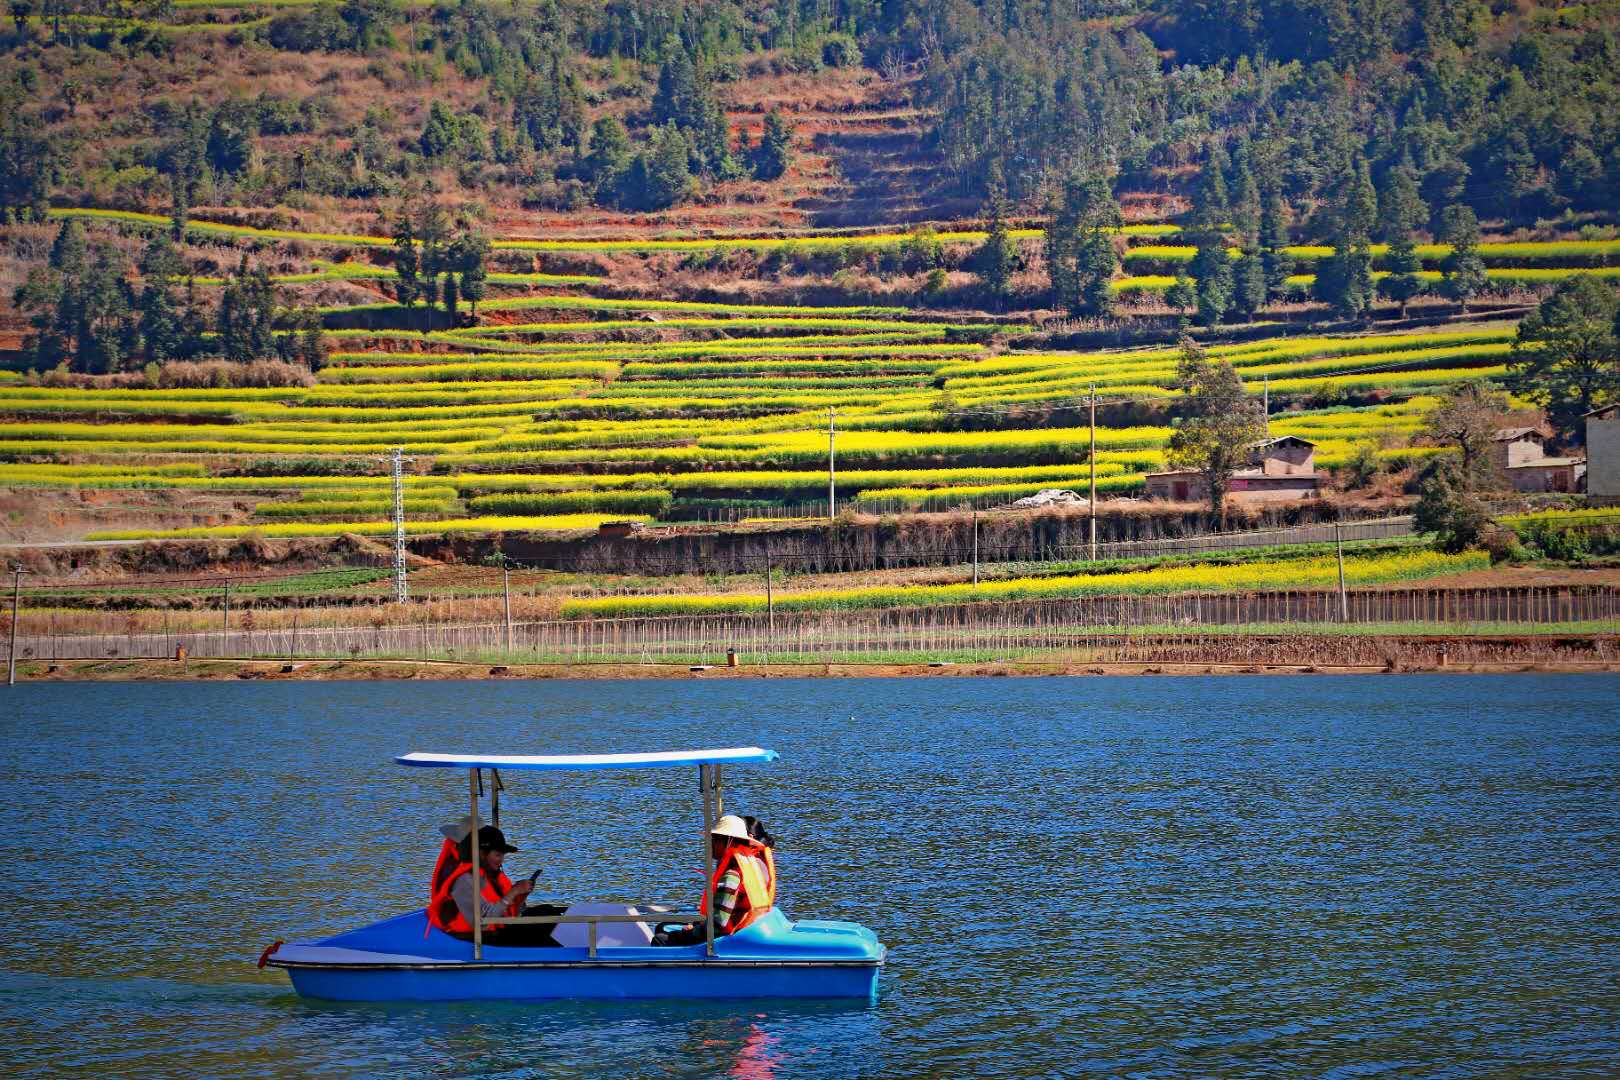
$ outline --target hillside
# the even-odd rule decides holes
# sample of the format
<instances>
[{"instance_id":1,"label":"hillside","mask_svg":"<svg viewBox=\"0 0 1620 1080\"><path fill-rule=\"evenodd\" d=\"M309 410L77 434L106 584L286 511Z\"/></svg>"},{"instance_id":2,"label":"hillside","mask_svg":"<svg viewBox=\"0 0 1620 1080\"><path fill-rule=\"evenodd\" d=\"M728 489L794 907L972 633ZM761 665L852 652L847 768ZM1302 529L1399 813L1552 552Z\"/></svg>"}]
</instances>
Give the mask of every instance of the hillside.
<instances>
[{"instance_id":1,"label":"hillside","mask_svg":"<svg viewBox=\"0 0 1620 1080\"><path fill-rule=\"evenodd\" d=\"M1084 5L1067 18L1031 8L522 4L182 0L168 8L19 11L5 36L0 346L0 466L15 540L374 535L393 531L381 456L399 446L412 460L404 507L408 532L584 530L609 517L672 523L827 514L828 427L834 428L838 509L883 514L997 506L1044 488L1090 486L1103 498L1137 498L1191 412L1176 338L1188 330L1268 408L1264 429L1313 439L1333 499L1402 499L1447 449L1423 422L1441 395L1462 384L1515 388L1518 418L1576 440L1566 408L1522 382L1517 320L1556 288L1612 289L1619 272L1614 6L1357 5L1349 24L1315 1ZM1303 18L1326 18L1322 39L1289 36Z\"/></svg>"}]
</instances>

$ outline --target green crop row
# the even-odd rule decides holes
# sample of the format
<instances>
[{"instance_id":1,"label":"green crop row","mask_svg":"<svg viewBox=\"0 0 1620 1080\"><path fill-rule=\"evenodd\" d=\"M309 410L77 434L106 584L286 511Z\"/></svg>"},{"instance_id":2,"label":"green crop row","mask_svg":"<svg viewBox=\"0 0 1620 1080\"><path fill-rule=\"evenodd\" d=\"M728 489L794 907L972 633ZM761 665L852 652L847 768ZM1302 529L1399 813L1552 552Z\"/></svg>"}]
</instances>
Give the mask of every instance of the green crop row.
<instances>
[{"instance_id":1,"label":"green crop row","mask_svg":"<svg viewBox=\"0 0 1620 1080\"><path fill-rule=\"evenodd\" d=\"M349 519L365 516L386 517L392 514L393 500L389 499L278 502L260 503L253 509L256 517L278 519L326 517L338 517ZM455 507L451 500L408 498L402 503L406 515L432 515L442 517L455 511Z\"/></svg>"},{"instance_id":2,"label":"green crop row","mask_svg":"<svg viewBox=\"0 0 1620 1080\"><path fill-rule=\"evenodd\" d=\"M418 364L399 366L372 365L353 367L327 367L318 375L322 383L333 385L376 384L409 384L425 379L441 382L462 380L469 381L521 381L578 379L583 378L606 379L617 373L618 365L602 361L521 363L481 361L462 363Z\"/></svg>"},{"instance_id":3,"label":"green crop row","mask_svg":"<svg viewBox=\"0 0 1620 1080\"><path fill-rule=\"evenodd\" d=\"M1554 509L1529 513L1506 515L1498 519L1500 523L1512 526L1542 524L1556 526L1572 526L1620 524L1620 508L1610 507L1592 507L1572 509Z\"/></svg>"},{"instance_id":4,"label":"green crop row","mask_svg":"<svg viewBox=\"0 0 1620 1080\"><path fill-rule=\"evenodd\" d=\"M515 515L550 515L566 513L593 512L630 513L658 516L668 509L673 500L673 493L664 489L614 491L565 491L554 493L503 493L478 496L468 501L469 512Z\"/></svg>"},{"instance_id":5,"label":"green crop row","mask_svg":"<svg viewBox=\"0 0 1620 1080\"><path fill-rule=\"evenodd\" d=\"M446 454L465 448L460 444L441 442L387 442L332 444L195 441L63 440L40 442L0 439L0 456L97 454L106 455L135 454L175 454L256 455L298 453L314 456L329 455L347 456L384 454L400 446L409 454Z\"/></svg>"},{"instance_id":6,"label":"green crop row","mask_svg":"<svg viewBox=\"0 0 1620 1080\"><path fill-rule=\"evenodd\" d=\"M670 318L651 323L643 320L604 320L474 326L445 331L445 335L453 337L507 335L531 335L536 336L625 331L712 330L754 332L774 329L867 332L914 335L968 334L990 332L1023 332L1032 328L1024 325L981 325L852 318L784 317L749 318Z\"/></svg>"},{"instance_id":7,"label":"green crop row","mask_svg":"<svg viewBox=\"0 0 1620 1080\"><path fill-rule=\"evenodd\" d=\"M1371 356L1394 351L1416 355L1422 349L1510 343L1515 335L1512 327L1492 327L1451 332L1343 337L1280 338L1254 343L1214 347L1207 350L1211 358L1229 361L1240 370L1290 359ZM1174 371L1180 352L1172 347L1132 351L1064 354L1009 354L976 362L945 364L936 368L934 375L952 380L946 385L968 385L970 380L983 387L1044 379L1075 378L1091 374L1134 373L1140 375Z\"/></svg>"},{"instance_id":8,"label":"green crop row","mask_svg":"<svg viewBox=\"0 0 1620 1080\"><path fill-rule=\"evenodd\" d=\"M908 509L917 510L947 509L965 500L996 498L1008 501L1033 495L1040 491L1056 487L1074 489L1083 499L1088 491L1087 477L1072 478L1066 483L1032 483L973 485L954 487L926 488L904 487L863 489L857 497L857 503L886 503L896 500L906 503ZM1110 494L1139 490L1144 486L1143 473L1124 473L1119 465L1109 463L1098 466L1097 492Z\"/></svg>"},{"instance_id":9,"label":"green crop row","mask_svg":"<svg viewBox=\"0 0 1620 1080\"><path fill-rule=\"evenodd\" d=\"M109 530L89 534L89 540L198 539L241 536L252 532L272 537L304 537L354 535L386 535L395 531L391 521L356 521L335 523L273 523L262 525L246 524L166 530ZM405 522L405 532L414 535L432 535L450 532L563 532L595 529L604 521L627 519L624 515L569 514L556 516L518 517L489 516L446 520Z\"/></svg>"},{"instance_id":10,"label":"green crop row","mask_svg":"<svg viewBox=\"0 0 1620 1080\"><path fill-rule=\"evenodd\" d=\"M892 232L863 234L813 234L796 236L653 239L504 238L492 241L495 250L534 251L655 252L659 251L738 250L767 251L789 249L837 248L845 245L890 246L911 242L917 234ZM288 240L379 248L393 245L392 237L305 232L213 223L193 219L187 222L188 231L257 239ZM55 208L51 215L130 224L147 227L170 227L169 217L135 212L84 208ZM1173 225L1139 224L1124 226L1116 231L1127 237L1169 236L1179 230ZM950 230L932 234L939 243L980 243L987 235L981 230ZM1011 230L1014 239L1032 239L1044 235L1040 229ZM228 24L238 27L250 24Z\"/></svg>"},{"instance_id":11,"label":"green crop row","mask_svg":"<svg viewBox=\"0 0 1620 1080\"><path fill-rule=\"evenodd\" d=\"M605 342L548 342L542 348L506 349L488 353L358 352L336 352L328 360L333 364L426 363L481 360L500 361L560 362L589 359L636 359L652 361L662 357L724 357L768 359L794 357L891 357L937 356L954 357L979 355L983 347L971 343L929 342L906 338L895 340L891 334L788 338L735 339L699 342L623 343Z\"/></svg>"},{"instance_id":12,"label":"green crop row","mask_svg":"<svg viewBox=\"0 0 1620 1080\"><path fill-rule=\"evenodd\" d=\"M1021 579L965 584L901 586L777 593L774 599L775 610L845 610L1121 595L1152 595L1333 587L1338 581L1338 565L1332 557L1306 560L1180 566L1162 569ZM627 596L569 600L561 606L564 618L580 618L739 613L765 611L766 597L762 594ZM1345 581L1352 585L1384 584L1488 567L1489 556L1475 551L1453 556L1431 550L1349 558L1344 559Z\"/></svg>"},{"instance_id":13,"label":"green crop row","mask_svg":"<svg viewBox=\"0 0 1620 1080\"><path fill-rule=\"evenodd\" d=\"M318 446L351 443L357 438L356 432L339 430L307 431L291 426L283 429L226 425L93 424L59 423L33 424L0 424L0 439L9 441L150 443L175 443L239 441L261 445ZM434 434L436 438L455 443L485 441L503 435L504 428L461 426ZM384 430L368 430L364 434L379 443L392 439L404 441L420 438L422 433L401 428Z\"/></svg>"},{"instance_id":14,"label":"green crop row","mask_svg":"<svg viewBox=\"0 0 1620 1080\"><path fill-rule=\"evenodd\" d=\"M841 459L850 454L896 452L938 454L965 453L1027 448L1057 448L1065 452L1084 451L1092 438L1086 428L1065 429L1023 429L959 432L924 432L859 431L839 434L836 451ZM822 430L744 435L721 435L702 438L700 447L766 450L775 453L815 450L825 457L827 436ZM1168 427L1097 428L1096 445L1102 450L1135 449L1162 445L1172 432Z\"/></svg>"},{"instance_id":15,"label":"green crop row","mask_svg":"<svg viewBox=\"0 0 1620 1080\"><path fill-rule=\"evenodd\" d=\"M1567 240L1563 241L1483 242L1477 246L1478 255L1490 266L1511 267L1517 264L1552 264L1559 267L1604 267L1620 263L1620 240L1587 241ZM1149 264L1177 267L1190 264L1198 249L1185 245L1139 245L1126 250L1121 261L1128 267ZM1286 255L1300 262L1311 263L1330 257L1335 249L1322 245L1293 245L1283 249ZM1453 250L1449 244L1420 244L1415 246L1415 254L1424 264L1437 267ZM1376 261L1386 258L1389 251L1387 244L1372 244L1367 251ZM1229 248L1229 253L1234 259L1242 253L1238 248Z\"/></svg>"},{"instance_id":16,"label":"green crop row","mask_svg":"<svg viewBox=\"0 0 1620 1080\"><path fill-rule=\"evenodd\" d=\"M751 315L811 315L824 317L868 315L882 317L904 316L909 313L908 309L896 306L863 305L841 306L816 306L659 300L652 299L609 298L564 296L540 296L487 300L480 306L485 309L504 310L530 310L539 309L597 311L662 311Z\"/></svg>"},{"instance_id":17,"label":"green crop row","mask_svg":"<svg viewBox=\"0 0 1620 1080\"><path fill-rule=\"evenodd\" d=\"M1534 285L1553 284L1584 275L1610 280L1620 277L1620 265L1590 268L1570 267L1539 268L1521 267L1488 267L1485 272L1487 280L1502 285ZM1176 282L1174 277L1163 275L1132 275L1114 279L1109 288L1123 295L1163 292ZM1305 294L1314 285L1315 277L1310 274L1294 274L1285 279L1287 287L1296 294ZM1432 288L1443 280L1441 272L1424 270L1415 274L1419 281ZM1388 271L1372 271L1372 278L1378 282L1388 276Z\"/></svg>"},{"instance_id":18,"label":"green crop row","mask_svg":"<svg viewBox=\"0 0 1620 1080\"><path fill-rule=\"evenodd\" d=\"M1434 367L1454 367L1500 363L1511 351L1512 346L1505 342L1414 350L1407 352L1380 352L1349 356L1328 356L1310 360L1285 360L1266 363L1250 363L1239 369L1246 380L1267 377L1276 380L1290 377L1325 376L1354 373L1359 369L1401 370ZM1172 389L1179 379L1174 366L1155 362L1149 365L1084 369L1064 369L1064 378L1046 378L1047 373L1037 372L979 380L967 378L947 380L947 387L958 395L983 397L986 390L1017 392L1036 389L1054 397L1087 393L1092 385L1100 389L1148 384Z\"/></svg>"}]
</instances>

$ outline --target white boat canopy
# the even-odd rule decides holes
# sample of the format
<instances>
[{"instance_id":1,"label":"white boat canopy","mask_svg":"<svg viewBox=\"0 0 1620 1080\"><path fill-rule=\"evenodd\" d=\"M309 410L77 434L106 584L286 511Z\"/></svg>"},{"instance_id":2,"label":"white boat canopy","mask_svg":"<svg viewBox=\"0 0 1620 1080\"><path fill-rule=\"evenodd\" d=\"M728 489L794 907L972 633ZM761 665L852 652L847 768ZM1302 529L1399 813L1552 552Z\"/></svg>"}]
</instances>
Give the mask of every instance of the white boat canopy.
<instances>
[{"instance_id":1,"label":"white boat canopy","mask_svg":"<svg viewBox=\"0 0 1620 1080\"><path fill-rule=\"evenodd\" d=\"M568 755L489 755L445 754L414 752L396 757L397 763L408 766L438 768L558 770L578 770L667 766L704 766L727 763L768 762L779 757L776 751L757 747L639 753Z\"/></svg>"}]
</instances>

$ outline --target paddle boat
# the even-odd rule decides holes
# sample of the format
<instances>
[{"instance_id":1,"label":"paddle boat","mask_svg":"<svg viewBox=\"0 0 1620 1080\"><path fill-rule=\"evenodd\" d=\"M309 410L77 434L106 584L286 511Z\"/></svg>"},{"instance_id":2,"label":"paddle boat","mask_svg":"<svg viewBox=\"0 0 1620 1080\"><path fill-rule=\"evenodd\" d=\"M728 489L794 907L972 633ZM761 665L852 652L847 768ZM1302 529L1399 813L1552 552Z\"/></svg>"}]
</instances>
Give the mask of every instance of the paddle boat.
<instances>
[{"instance_id":1,"label":"paddle boat","mask_svg":"<svg viewBox=\"0 0 1620 1080\"><path fill-rule=\"evenodd\" d=\"M338 1001L809 997L818 998L873 997L886 951L872 930L849 921L791 920L775 905L734 934L716 935L713 917L713 858L709 836L722 812L723 769L726 765L772 761L776 751L750 747L699 751L590 755L504 756L409 753L395 759L401 766L468 770L472 872L477 896L482 795L487 771L491 821L498 829L503 773L525 770L576 770L696 766L702 798L706 915L661 904L570 904L559 914L503 917L499 924L552 923L557 947L514 947L484 942L484 920L475 914L470 941L431 926L424 908L314 942L273 944L258 961L286 971L300 996ZM693 945L654 946L655 928L664 923L704 926L702 940Z\"/></svg>"}]
</instances>

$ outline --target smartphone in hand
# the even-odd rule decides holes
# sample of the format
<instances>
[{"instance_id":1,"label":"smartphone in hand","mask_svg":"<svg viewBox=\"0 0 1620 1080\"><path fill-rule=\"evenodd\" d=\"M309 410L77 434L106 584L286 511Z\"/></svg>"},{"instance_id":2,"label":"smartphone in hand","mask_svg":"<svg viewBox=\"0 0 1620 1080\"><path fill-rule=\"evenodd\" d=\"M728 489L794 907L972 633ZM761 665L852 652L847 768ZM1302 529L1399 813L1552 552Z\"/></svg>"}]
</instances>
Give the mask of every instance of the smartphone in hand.
<instances>
[{"instance_id":1,"label":"smartphone in hand","mask_svg":"<svg viewBox=\"0 0 1620 1080\"><path fill-rule=\"evenodd\" d=\"M541 870L537 869L529 876L528 881L532 887L536 882L541 873Z\"/></svg>"}]
</instances>

